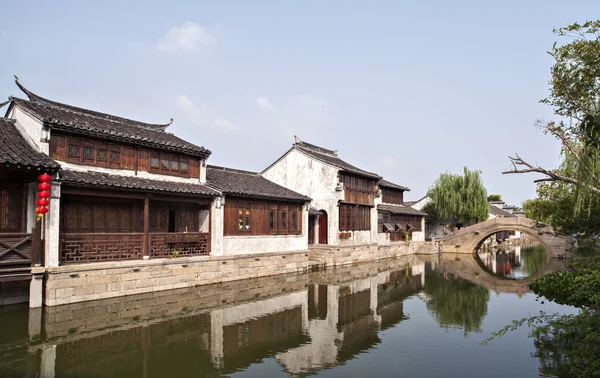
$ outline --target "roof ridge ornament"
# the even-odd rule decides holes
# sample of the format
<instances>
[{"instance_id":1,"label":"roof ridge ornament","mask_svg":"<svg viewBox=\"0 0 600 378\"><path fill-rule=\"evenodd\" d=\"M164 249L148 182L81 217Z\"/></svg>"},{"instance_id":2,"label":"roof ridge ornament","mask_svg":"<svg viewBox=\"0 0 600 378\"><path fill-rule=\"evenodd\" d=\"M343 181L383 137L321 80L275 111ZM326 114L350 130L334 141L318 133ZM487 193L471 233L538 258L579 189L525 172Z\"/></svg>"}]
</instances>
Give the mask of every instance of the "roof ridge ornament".
<instances>
[{"instance_id":1,"label":"roof ridge ornament","mask_svg":"<svg viewBox=\"0 0 600 378\"><path fill-rule=\"evenodd\" d=\"M9 99L7 101L3 102L0 103L0 108L1 108L8 104L12 101L10 96Z\"/></svg>"}]
</instances>

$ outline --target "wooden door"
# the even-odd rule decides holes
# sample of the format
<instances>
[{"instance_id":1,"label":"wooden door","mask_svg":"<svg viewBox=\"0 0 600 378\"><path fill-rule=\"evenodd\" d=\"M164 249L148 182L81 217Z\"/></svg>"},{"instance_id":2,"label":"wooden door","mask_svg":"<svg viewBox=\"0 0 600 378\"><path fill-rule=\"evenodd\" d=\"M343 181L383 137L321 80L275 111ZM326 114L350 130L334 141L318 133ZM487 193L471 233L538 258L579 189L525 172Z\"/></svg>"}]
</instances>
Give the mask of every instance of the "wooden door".
<instances>
[{"instance_id":1,"label":"wooden door","mask_svg":"<svg viewBox=\"0 0 600 378\"><path fill-rule=\"evenodd\" d=\"M327 244L328 234L327 230L328 226L328 217L327 213L323 210L321 210L322 213L319 217L319 244Z\"/></svg>"},{"instance_id":2,"label":"wooden door","mask_svg":"<svg viewBox=\"0 0 600 378\"><path fill-rule=\"evenodd\" d=\"M309 215L309 221L308 228L309 226L308 233L308 244L314 244L315 240L315 229L316 217L313 215Z\"/></svg>"}]
</instances>

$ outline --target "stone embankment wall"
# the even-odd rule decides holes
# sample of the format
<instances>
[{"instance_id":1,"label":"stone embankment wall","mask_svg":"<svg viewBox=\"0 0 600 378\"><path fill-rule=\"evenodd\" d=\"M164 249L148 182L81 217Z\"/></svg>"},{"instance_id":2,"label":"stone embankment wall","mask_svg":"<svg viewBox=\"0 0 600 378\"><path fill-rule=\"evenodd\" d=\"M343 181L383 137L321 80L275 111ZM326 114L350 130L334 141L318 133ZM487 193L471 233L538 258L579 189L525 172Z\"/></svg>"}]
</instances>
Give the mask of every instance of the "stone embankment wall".
<instances>
[{"instance_id":1,"label":"stone embankment wall","mask_svg":"<svg viewBox=\"0 0 600 378\"><path fill-rule=\"evenodd\" d=\"M209 312L213 309L225 308L253 301L259 301L305 290L307 285L307 274L298 275L294 274L264 277L248 280L227 282L203 286L200 290L187 288L140 294L122 298L110 298L91 302L79 303L44 308L45 330L48 340L67 337L74 338L87 337L86 334L106 333L125 327L132 327L149 324L148 322L192 316Z\"/></svg>"},{"instance_id":2,"label":"stone embankment wall","mask_svg":"<svg viewBox=\"0 0 600 378\"><path fill-rule=\"evenodd\" d=\"M51 306L176 289L270 276L303 273L313 266L326 267L333 267L420 254L429 255L438 253L438 245L430 242L399 242L380 246L374 243L335 246L315 245L309 251L275 252L228 256L207 256L188 258L182 258L77 264L49 268L45 270L44 294L43 305ZM0 304L4 304L27 301L25 287L19 287L23 295L8 299Z\"/></svg>"},{"instance_id":3,"label":"stone embankment wall","mask_svg":"<svg viewBox=\"0 0 600 378\"><path fill-rule=\"evenodd\" d=\"M386 245L378 245L374 243L339 246L315 245L311 246L309 252L309 263L311 266L328 267L333 267L379 260L394 258L416 254L435 254L439 251L437 244L429 242L410 242L408 245L405 241Z\"/></svg>"},{"instance_id":4,"label":"stone embankment wall","mask_svg":"<svg viewBox=\"0 0 600 378\"><path fill-rule=\"evenodd\" d=\"M44 305L51 306L151 292L197 286L274 275L303 273L308 268L308 251L294 252L268 253L232 256L214 256L106 263L97 263L81 265L68 265L47 269Z\"/></svg>"}]
</instances>

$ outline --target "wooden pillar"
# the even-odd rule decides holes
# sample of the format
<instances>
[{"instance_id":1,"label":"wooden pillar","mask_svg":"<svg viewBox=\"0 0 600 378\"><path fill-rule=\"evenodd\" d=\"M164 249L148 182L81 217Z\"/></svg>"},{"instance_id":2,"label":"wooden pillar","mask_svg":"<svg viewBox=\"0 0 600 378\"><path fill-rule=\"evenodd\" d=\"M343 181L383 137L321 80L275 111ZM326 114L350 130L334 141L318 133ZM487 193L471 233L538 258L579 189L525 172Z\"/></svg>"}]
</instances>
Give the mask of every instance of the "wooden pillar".
<instances>
[{"instance_id":1,"label":"wooden pillar","mask_svg":"<svg viewBox=\"0 0 600 378\"><path fill-rule=\"evenodd\" d=\"M150 254L150 250L151 246L150 247L149 228L149 198L147 195L144 199L144 224L143 247L143 254L144 258L149 258Z\"/></svg>"}]
</instances>

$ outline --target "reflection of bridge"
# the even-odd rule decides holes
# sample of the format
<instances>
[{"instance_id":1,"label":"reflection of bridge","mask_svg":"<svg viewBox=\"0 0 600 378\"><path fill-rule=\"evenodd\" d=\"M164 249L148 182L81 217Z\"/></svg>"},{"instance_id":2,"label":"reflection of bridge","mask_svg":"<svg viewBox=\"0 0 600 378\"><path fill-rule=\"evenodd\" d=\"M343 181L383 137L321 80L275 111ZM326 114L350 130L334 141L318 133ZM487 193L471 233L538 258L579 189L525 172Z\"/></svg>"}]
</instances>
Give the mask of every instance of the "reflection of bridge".
<instances>
[{"instance_id":1,"label":"reflection of bridge","mask_svg":"<svg viewBox=\"0 0 600 378\"><path fill-rule=\"evenodd\" d=\"M546 248L551 257L562 257L571 255L572 244L569 238L555 235L551 227L549 226L540 225L534 221L523 217L498 217L474 225L462 228L444 237L440 244L440 252L463 253L474 253L479 246L489 237L501 231L518 231L526 233L530 235Z\"/></svg>"},{"instance_id":2,"label":"reflection of bridge","mask_svg":"<svg viewBox=\"0 0 600 378\"><path fill-rule=\"evenodd\" d=\"M530 280L537 278L553 271L566 269L564 262L556 259L551 259L542 269L526 279L510 279L495 275L484 269L477 261L478 257L475 255L470 256L463 253L440 253L440 266L447 272L452 274L456 277L464 279L498 293L515 293L520 296L531 291L528 286Z\"/></svg>"}]
</instances>

